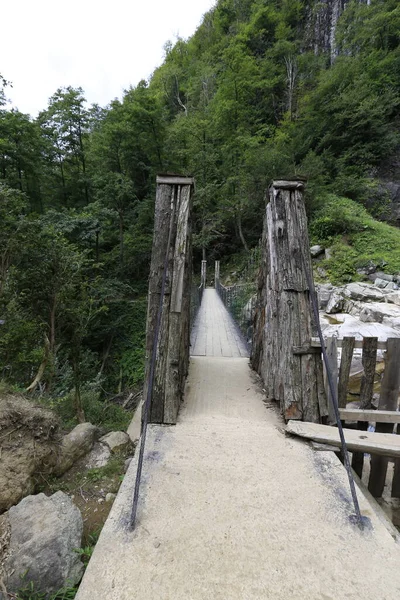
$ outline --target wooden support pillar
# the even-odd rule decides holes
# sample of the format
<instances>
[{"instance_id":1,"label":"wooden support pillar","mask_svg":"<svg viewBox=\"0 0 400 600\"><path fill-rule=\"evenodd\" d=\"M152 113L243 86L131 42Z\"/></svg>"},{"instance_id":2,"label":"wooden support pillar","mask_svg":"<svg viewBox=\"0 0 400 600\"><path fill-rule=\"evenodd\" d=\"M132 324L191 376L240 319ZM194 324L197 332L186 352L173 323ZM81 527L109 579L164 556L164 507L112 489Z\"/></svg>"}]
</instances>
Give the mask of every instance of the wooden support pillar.
<instances>
[{"instance_id":1,"label":"wooden support pillar","mask_svg":"<svg viewBox=\"0 0 400 600\"><path fill-rule=\"evenodd\" d=\"M307 421L318 422L328 414L326 396L323 383L321 351L311 346L311 339L316 333L305 269L312 275L307 223L303 194L304 186L303 181L274 181L270 187L266 210L262 243L262 274L259 281L258 308L260 315L255 322L253 364L263 379L268 398L278 401L285 419L302 419Z\"/></svg>"},{"instance_id":2,"label":"wooden support pillar","mask_svg":"<svg viewBox=\"0 0 400 600\"><path fill-rule=\"evenodd\" d=\"M382 380L379 404L379 410L386 410L393 411L398 409L398 399L400 387L400 338L389 338L387 341L387 351L385 355L385 368ZM371 468L368 489L374 497L381 497L383 492L385 483L388 463L388 458L384 456L371 455ZM383 433L393 433L393 423L376 423L376 432ZM396 489L397 480L395 477L394 481Z\"/></svg>"},{"instance_id":3,"label":"wooden support pillar","mask_svg":"<svg viewBox=\"0 0 400 600\"><path fill-rule=\"evenodd\" d=\"M191 218L193 178L166 175L157 177L157 186L153 244L149 281L144 398L147 394L149 373L166 256L168 256L167 276L157 353L154 384L149 422L156 423L172 424L176 423L179 407L183 395L185 379L188 370L190 327L190 300L192 265Z\"/></svg>"},{"instance_id":4,"label":"wooden support pillar","mask_svg":"<svg viewBox=\"0 0 400 600\"><path fill-rule=\"evenodd\" d=\"M362 363L364 371L361 382L360 391L360 409L371 409L373 396L378 344L378 338L374 337L364 337L362 344ZM361 479L364 466L364 452L353 452L352 461L352 467ZM367 431L368 427L368 422L364 421L364 422L359 421L356 428L361 431Z\"/></svg>"},{"instance_id":5,"label":"wooden support pillar","mask_svg":"<svg viewBox=\"0 0 400 600\"><path fill-rule=\"evenodd\" d=\"M336 337L331 337L326 340L326 349L328 360L329 368L332 374L333 384L336 388L336 398L338 398L338 362L337 339ZM325 368L325 374L324 378L325 382L325 388L326 394L328 398L328 423L331 425L336 425L336 418L333 405L333 400L328 381L328 379Z\"/></svg>"},{"instance_id":6,"label":"wooden support pillar","mask_svg":"<svg viewBox=\"0 0 400 600\"><path fill-rule=\"evenodd\" d=\"M206 288L207 280L207 262L206 260L202 260L201 267L201 284L204 290Z\"/></svg>"},{"instance_id":7,"label":"wooden support pillar","mask_svg":"<svg viewBox=\"0 0 400 600\"><path fill-rule=\"evenodd\" d=\"M215 288L217 288L220 278L220 261L215 261Z\"/></svg>"}]
</instances>

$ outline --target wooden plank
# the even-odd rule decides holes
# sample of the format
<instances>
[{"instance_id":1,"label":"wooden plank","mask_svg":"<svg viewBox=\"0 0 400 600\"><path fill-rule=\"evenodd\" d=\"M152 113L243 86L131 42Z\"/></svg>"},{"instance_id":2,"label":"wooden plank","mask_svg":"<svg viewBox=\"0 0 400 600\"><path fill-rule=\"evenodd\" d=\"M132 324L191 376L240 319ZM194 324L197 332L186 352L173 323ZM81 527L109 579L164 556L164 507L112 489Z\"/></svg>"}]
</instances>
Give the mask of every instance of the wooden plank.
<instances>
[{"instance_id":1,"label":"wooden plank","mask_svg":"<svg viewBox=\"0 0 400 600\"><path fill-rule=\"evenodd\" d=\"M157 184L176 185L194 185L194 178L192 177L186 177L178 176L170 175L172 176L164 175L159 175L156 180Z\"/></svg>"},{"instance_id":2,"label":"wooden plank","mask_svg":"<svg viewBox=\"0 0 400 600\"><path fill-rule=\"evenodd\" d=\"M378 340L377 344L377 348L381 350L386 350L387 348L387 341L380 341ZM321 347L320 341L319 338L313 337L311 341L311 345L314 347ZM362 349L363 347L363 340L355 340L354 348L357 349ZM338 348L342 348L344 338L337 338L337 346Z\"/></svg>"},{"instance_id":3,"label":"wooden plank","mask_svg":"<svg viewBox=\"0 0 400 600\"><path fill-rule=\"evenodd\" d=\"M353 409L347 409L339 408L340 415L342 420L353 421L364 421L368 422L389 423L395 424L396 423L400 423L400 411L371 410Z\"/></svg>"},{"instance_id":4,"label":"wooden plank","mask_svg":"<svg viewBox=\"0 0 400 600\"><path fill-rule=\"evenodd\" d=\"M371 407L372 403L375 375L377 355L377 348L378 342L377 338L367 337L362 340L362 363L364 371L361 381L360 396L360 407L364 409ZM354 452L352 458L352 467L361 479L364 465L364 452ZM368 423L364 421L359 421L357 427L358 431L367 431L368 427Z\"/></svg>"},{"instance_id":5,"label":"wooden plank","mask_svg":"<svg viewBox=\"0 0 400 600\"><path fill-rule=\"evenodd\" d=\"M394 467L391 492L391 497L396 498L400 498L400 458L396 458L394 462ZM399 435L400 431L400 427L396 428L399 430L397 432Z\"/></svg>"},{"instance_id":6,"label":"wooden plank","mask_svg":"<svg viewBox=\"0 0 400 600\"><path fill-rule=\"evenodd\" d=\"M339 371L338 392L338 402L339 408L345 408L347 402L348 386L351 366L355 342L355 337L343 337L341 359Z\"/></svg>"},{"instance_id":7,"label":"wooden plank","mask_svg":"<svg viewBox=\"0 0 400 600\"><path fill-rule=\"evenodd\" d=\"M294 181L286 180L276 180L272 182L272 187L290 190L303 190L304 188L304 182L299 180L292 180Z\"/></svg>"},{"instance_id":8,"label":"wooden plank","mask_svg":"<svg viewBox=\"0 0 400 600\"><path fill-rule=\"evenodd\" d=\"M363 432L345 428L344 431L346 443L349 450L394 457L395 458L400 457L400 436L396 436L391 434L386 434ZM314 423L309 423L293 420L288 422L286 429L288 433L317 442L326 444L330 444L337 447L341 446L338 428Z\"/></svg>"},{"instance_id":9,"label":"wooden plank","mask_svg":"<svg viewBox=\"0 0 400 600\"><path fill-rule=\"evenodd\" d=\"M183 291L183 287L188 239L189 215L191 191L190 186L186 186L180 189L177 226L174 255L173 278L171 292L171 304L170 308L171 312L175 312L180 313L182 309Z\"/></svg>"},{"instance_id":10,"label":"wooden plank","mask_svg":"<svg viewBox=\"0 0 400 600\"><path fill-rule=\"evenodd\" d=\"M311 440L311 445L314 451L330 451L337 452L341 450L336 447L336 446L325 444L320 443L312 441Z\"/></svg>"},{"instance_id":11,"label":"wooden plank","mask_svg":"<svg viewBox=\"0 0 400 600\"><path fill-rule=\"evenodd\" d=\"M179 186L177 190L176 199L177 205L176 224L176 235L174 244L170 306L168 341L168 353L166 363L164 407L164 413L163 424L176 424L180 404L183 392L182 380L184 379L186 371L186 332L185 328L186 320L189 316L184 294L191 287L186 285L188 267L187 260L188 247L190 242L189 237L189 221L191 194L191 186Z\"/></svg>"},{"instance_id":12,"label":"wooden plank","mask_svg":"<svg viewBox=\"0 0 400 600\"><path fill-rule=\"evenodd\" d=\"M382 410L390 410L395 411L398 407L398 399L400 387L400 338L391 338L387 340L387 351L384 357L385 365L381 386L381 393L378 407ZM371 468L368 489L374 497L381 497L385 485L388 461L388 456L379 457L371 456ZM390 434L393 430L393 423L377 423L376 430L378 434ZM392 436L397 438L399 436Z\"/></svg>"},{"instance_id":13,"label":"wooden plank","mask_svg":"<svg viewBox=\"0 0 400 600\"><path fill-rule=\"evenodd\" d=\"M335 337L331 337L326 340L326 349L328 361L328 367L332 375L333 384L335 388L336 399L338 396L338 380L337 345ZM325 373L325 387L328 400L328 409L329 415L328 420L330 424L336 424L336 418L334 410L333 401L328 379L326 372Z\"/></svg>"},{"instance_id":14,"label":"wooden plank","mask_svg":"<svg viewBox=\"0 0 400 600\"><path fill-rule=\"evenodd\" d=\"M374 390L374 384L376 367L378 338L374 337L364 337L363 342L362 362L364 373L361 381L360 396L360 408L365 409L370 408L372 402Z\"/></svg>"}]
</instances>

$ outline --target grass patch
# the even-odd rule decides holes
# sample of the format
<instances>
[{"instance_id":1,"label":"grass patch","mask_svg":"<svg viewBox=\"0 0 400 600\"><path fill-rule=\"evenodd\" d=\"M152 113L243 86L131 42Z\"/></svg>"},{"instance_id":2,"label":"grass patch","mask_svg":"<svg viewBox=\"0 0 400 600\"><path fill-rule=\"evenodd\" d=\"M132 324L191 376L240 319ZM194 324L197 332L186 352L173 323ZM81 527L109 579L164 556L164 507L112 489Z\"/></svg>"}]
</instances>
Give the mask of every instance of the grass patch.
<instances>
[{"instance_id":1,"label":"grass patch","mask_svg":"<svg viewBox=\"0 0 400 600\"><path fill-rule=\"evenodd\" d=\"M315 214L310 226L310 235L312 244L319 244L332 249L332 258L317 263L326 270L328 279L334 284L347 283L361 279L356 270L373 262L379 269L391 274L400 272L400 229L374 219L363 206L349 199L328 194L321 209Z\"/></svg>"}]
</instances>

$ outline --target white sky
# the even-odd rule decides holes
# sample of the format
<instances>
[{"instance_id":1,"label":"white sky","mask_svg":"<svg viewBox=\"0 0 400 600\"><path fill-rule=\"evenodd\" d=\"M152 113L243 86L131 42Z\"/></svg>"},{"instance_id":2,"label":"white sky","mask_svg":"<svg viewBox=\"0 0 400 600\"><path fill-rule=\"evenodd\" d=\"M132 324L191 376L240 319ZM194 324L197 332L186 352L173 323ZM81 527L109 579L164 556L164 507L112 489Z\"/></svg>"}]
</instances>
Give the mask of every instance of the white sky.
<instances>
[{"instance_id":1,"label":"white sky","mask_svg":"<svg viewBox=\"0 0 400 600\"><path fill-rule=\"evenodd\" d=\"M61 86L83 87L88 103L95 102L103 106L116 97L121 97L122 91L131 85L135 86L141 79L147 79L163 59L163 46L167 40L175 40L177 35L186 38L193 34L200 22L203 14L215 4L214 0L0 0L0 73L13 84L13 88L7 88L6 94L16 108L35 117L39 111L47 107L48 98Z\"/></svg>"}]
</instances>

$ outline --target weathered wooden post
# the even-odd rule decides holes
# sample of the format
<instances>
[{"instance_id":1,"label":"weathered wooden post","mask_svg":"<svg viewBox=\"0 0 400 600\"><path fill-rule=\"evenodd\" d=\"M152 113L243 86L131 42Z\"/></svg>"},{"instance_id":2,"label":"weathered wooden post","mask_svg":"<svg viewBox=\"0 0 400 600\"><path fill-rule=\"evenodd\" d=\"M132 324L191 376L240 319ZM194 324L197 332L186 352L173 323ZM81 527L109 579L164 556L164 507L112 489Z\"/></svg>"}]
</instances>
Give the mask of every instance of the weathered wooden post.
<instances>
[{"instance_id":1,"label":"weathered wooden post","mask_svg":"<svg viewBox=\"0 0 400 600\"><path fill-rule=\"evenodd\" d=\"M400 338L389 338L387 341L387 351L385 354L385 368L382 380L380 398L378 408L382 410L394 411L398 409L398 400L400 388ZM381 497L384 489L388 463L388 457L371 454L371 468L368 489L374 497ZM375 431L381 433L393 433L393 423L381 423L377 422ZM396 493L397 480L395 476L394 483Z\"/></svg>"},{"instance_id":2,"label":"weathered wooden post","mask_svg":"<svg viewBox=\"0 0 400 600\"><path fill-rule=\"evenodd\" d=\"M146 342L146 358L144 396L146 399L151 356L153 347L166 256L168 256L166 283L158 344L154 384L149 422L171 424L176 423L179 407L183 394L189 359L190 313L191 280L192 266L191 218L193 178L168 175L157 177L157 186L153 243L149 282L148 307Z\"/></svg>"},{"instance_id":3,"label":"weathered wooden post","mask_svg":"<svg viewBox=\"0 0 400 600\"><path fill-rule=\"evenodd\" d=\"M215 261L215 288L217 289L220 277L220 261Z\"/></svg>"},{"instance_id":4,"label":"weathered wooden post","mask_svg":"<svg viewBox=\"0 0 400 600\"><path fill-rule=\"evenodd\" d=\"M202 260L201 267L201 285L204 290L206 288L207 278L207 262L206 260Z\"/></svg>"},{"instance_id":5,"label":"weathered wooden post","mask_svg":"<svg viewBox=\"0 0 400 600\"><path fill-rule=\"evenodd\" d=\"M263 378L268 398L279 402L285 419L302 419L306 421L318 422L328 414L326 396L324 388L322 362L320 349L312 347L311 341L316 332L305 269L312 275L307 223L303 194L304 182L298 181L274 181L270 187L266 209L262 242L262 261L260 275L257 312L253 339L252 364Z\"/></svg>"}]
</instances>

